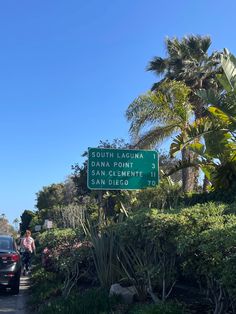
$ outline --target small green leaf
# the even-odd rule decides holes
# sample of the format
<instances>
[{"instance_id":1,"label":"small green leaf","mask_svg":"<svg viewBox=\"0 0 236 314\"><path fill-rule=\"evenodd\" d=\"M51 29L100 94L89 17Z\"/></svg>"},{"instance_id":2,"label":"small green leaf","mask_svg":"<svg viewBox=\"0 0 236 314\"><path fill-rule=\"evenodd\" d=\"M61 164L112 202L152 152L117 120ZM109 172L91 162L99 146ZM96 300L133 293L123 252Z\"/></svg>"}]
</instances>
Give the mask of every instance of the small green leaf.
<instances>
[{"instance_id":1,"label":"small green leaf","mask_svg":"<svg viewBox=\"0 0 236 314\"><path fill-rule=\"evenodd\" d=\"M208 111L214 115L214 116L218 118L222 121L228 124L232 122L231 121L228 115L223 112L223 111L216 107L212 106L211 105L208 109Z\"/></svg>"},{"instance_id":2,"label":"small green leaf","mask_svg":"<svg viewBox=\"0 0 236 314\"><path fill-rule=\"evenodd\" d=\"M217 93L212 89L207 90L203 89L201 89L195 93L200 97L200 98L204 100L205 103L214 105L218 104L220 99L220 95Z\"/></svg>"},{"instance_id":3,"label":"small green leaf","mask_svg":"<svg viewBox=\"0 0 236 314\"><path fill-rule=\"evenodd\" d=\"M189 145L188 144L188 148L192 151L198 154L198 155L202 155L204 154L205 146L203 144L199 143L193 143Z\"/></svg>"},{"instance_id":4,"label":"small green leaf","mask_svg":"<svg viewBox=\"0 0 236 314\"><path fill-rule=\"evenodd\" d=\"M227 78L225 74L224 73L222 74L217 74L216 76L218 80L223 87L227 92L231 92L232 91L232 87Z\"/></svg>"}]
</instances>

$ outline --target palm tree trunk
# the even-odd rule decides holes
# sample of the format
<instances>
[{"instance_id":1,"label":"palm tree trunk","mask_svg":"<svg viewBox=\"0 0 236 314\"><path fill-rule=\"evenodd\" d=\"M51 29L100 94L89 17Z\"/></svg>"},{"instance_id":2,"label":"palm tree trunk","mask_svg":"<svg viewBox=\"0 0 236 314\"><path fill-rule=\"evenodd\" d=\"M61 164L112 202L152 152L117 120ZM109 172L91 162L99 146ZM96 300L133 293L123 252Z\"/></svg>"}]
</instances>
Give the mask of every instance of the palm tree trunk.
<instances>
[{"instance_id":1,"label":"palm tree trunk","mask_svg":"<svg viewBox=\"0 0 236 314\"><path fill-rule=\"evenodd\" d=\"M204 102L199 98L193 98L195 106L194 108L195 116L196 119L199 119L207 115L208 114L206 109L204 107ZM209 185L210 187L210 182L204 174L203 187L203 192L207 192L208 190ZM202 88L202 81L198 88ZM196 97L195 95L194 97Z\"/></svg>"},{"instance_id":2,"label":"palm tree trunk","mask_svg":"<svg viewBox=\"0 0 236 314\"><path fill-rule=\"evenodd\" d=\"M182 184L183 192L185 193L189 193L194 191L196 187L196 169L192 167L189 167L182 169ZM186 161L187 162L192 161L193 157L193 153L188 150L185 148L183 148L182 153L182 161Z\"/></svg>"}]
</instances>

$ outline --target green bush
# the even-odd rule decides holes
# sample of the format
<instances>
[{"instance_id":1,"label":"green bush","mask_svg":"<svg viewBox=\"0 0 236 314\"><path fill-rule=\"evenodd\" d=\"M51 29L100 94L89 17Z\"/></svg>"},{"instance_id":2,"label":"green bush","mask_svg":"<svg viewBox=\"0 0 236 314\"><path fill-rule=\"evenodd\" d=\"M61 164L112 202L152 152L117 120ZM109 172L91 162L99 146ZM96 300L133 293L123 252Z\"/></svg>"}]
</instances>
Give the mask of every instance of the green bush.
<instances>
[{"instance_id":1,"label":"green bush","mask_svg":"<svg viewBox=\"0 0 236 314\"><path fill-rule=\"evenodd\" d=\"M53 314L57 313L70 314L89 314L110 313L113 306L117 303L117 299L113 298L109 298L108 294L105 290L99 289L91 289L81 294L74 294L70 296L66 299L60 298L47 303L48 304L41 308L39 313L44 314Z\"/></svg>"},{"instance_id":2,"label":"green bush","mask_svg":"<svg viewBox=\"0 0 236 314\"><path fill-rule=\"evenodd\" d=\"M38 268L34 269L32 274L31 281L31 295L30 300L29 302L32 307L36 308L42 303L43 303L50 298L61 294L62 285L62 281L58 274L53 273L45 271L42 267L36 267Z\"/></svg>"},{"instance_id":3,"label":"green bush","mask_svg":"<svg viewBox=\"0 0 236 314\"><path fill-rule=\"evenodd\" d=\"M47 247L50 248L48 249L57 247L60 245L65 245L66 243L70 243L76 239L76 231L73 229L67 228L69 229L54 229L47 231L44 232L39 235L39 242L41 247L43 248Z\"/></svg>"},{"instance_id":4,"label":"green bush","mask_svg":"<svg viewBox=\"0 0 236 314\"><path fill-rule=\"evenodd\" d=\"M135 205L139 208L157 208L162 210L175 208L179 203L180 201L181 194L182 194L180 185L171 181L170 179L164 178L166 179L162 179L160 183L157 187L153 188L149 188L142 190L141 189L137 195L137 205Z\"/></svg>"},{"instance_id":5,"label":"green bush","mask_svg":"<svg viewBox=\"0 0 236 314\"><path fill-rule=\"evenodd\" d=\"M33 274L33 292L37 301L50 300L41 313L102 313L110 313L112 305L105 290L90 290L81 295L67 294L68 298L56 298L54 302L51 298L59 294L58 287L61 287L61 278L65 278L66 272L68 281L73 279L73 269L74 265L83 266L92 252L95 267L98 273L105 274L100 282L107 282L103 285L108 288L113 281L122 278L127 285L134 284L138 291L140 299L145 299L149 293L152 297L156 296L160 300L165 301L170 296L175 283L179 279L194 285L200 284L202 291L213 306L215 313L219 313L220 309L225 312L232 310L236 301L236 225L235 204L223 204L211 202L188 207L174 213L162 213L157 210L148 210L136 212L122 222L105 227L95 234L92 247L87 247L82 255L82 251L65 250L61 257L55 256L60 264L60 281L58 275L39 270ZM142 313L146 314L165 313L183 313L182 307L174 303L164 302L157 305L149 305L134 308L130 313ZM44 243L50 239L55 247L49 246L53 250L67 241L68 235L77 240L75 233L67 230L54 230L53 232L42 236ZM119 276L114 276L114 270L118 270Z\"/></svg>"},{"instance_id":6,"label":"green bush","mask_svg":"<svg viewBox=\"0 0 236 314\"><path fill-rule=\"evenodd\" d=\"M225 213L228 209L227 205L222 205L214 203L208 203L201 205L196 205L191 208L185 209L180 213L180 217L184 218L185 224L183 231L178 240L179 248L179 253L181 256L182 262L181 262L183 273L200 283L208 299L214 307L214 313L226 313L230 307L235 303L236 280L235 256L236 256L236 215L226 215Z\"/></svg>"},{"instance_id":7,"label":"green bush","mask_svg":"<svg viewBox=\"0 0 236 314\"><path fill-rule=\"evenodd\" d=\"M208 202L217 202L229 204L235 202L236 198L236 183L234 183L230 188L226 190L220 189L207 193L207 192L200 193L196 193L189 195L180 197L179 200L179 204L181 204L187 206L192 206L198 204L204 204Z\"/></svg>"},{"instance_id":8,"label":"green bush","mask_svg":"<svg viewBox=\"0 0 236 314\"><path fill-rule=\"evenodd\" d=\"M168 303L161 303L154 305L155 304L147 305L141 305L134 307L130 312L129 310L129 314L184 314L185 312L183 306L176 303L170 302L166 302Z\"/></svg>"},{"instance_id":9,"label":"green bush","mask_svg":"<svg viewBox=\"0 0 236 314\"><path fill-rule=\"evenodd\" d=\"M228 305L236 301L234 297L236 289L235 280L229 278L236 278L234 263L236 254L236 217L233 215L225 214L230 210L228 205L210 202L212 203L198 204L192 207L186 208L175 214L165 214L155 210L149 210L135 214L122 223L113 227L120 240L121 244L123 244L126 257L123 262L127 277L136 287L138 291L145 293L145 287L150 289L150 283L156 296L163 301L167 299L175 282L179 278L189 278L192 284L196 285L200 283L209 301L213 304L215 309L220 306L226 309Z\"/></svg>"},{"instance_id":10,"label":"green bush","mask_svg":"<svg viewBox=\"0 0 236 314\"><path fill-rule=\"evenodd\" d=\"M65 229L54 229L40 234L39 240L42 246L45 250L43 251L42 260L43 266L48 270L59 274L61 279L63 280L63 295L68 296L75 287L82 281L94 281L94 266L91 255L90 243L84 240L84 234L82 234L81 230Z\"/></svg>"},{"instance_id":11,"label":"green bush","mask_svg":"<svg viewBox=\"0 0 236 314\"><path fill-rule=\"evenodd\" d=\"M178 235L181 231L182 226L182 222L177 214L165 214L161 213L156 210L150 210L145 212L137 213L122 223L112 227L119 238L121 249L120 259L124 269L125 275L131 284L135 285L139 295L140 300L146 298L148 293L153 289L156 291L156 297L164 301L170 294L177 278L177 272L176 263L178 243L177 244ZM154 300L154 294L151 294Z\"/></svg>"}]
</instances>

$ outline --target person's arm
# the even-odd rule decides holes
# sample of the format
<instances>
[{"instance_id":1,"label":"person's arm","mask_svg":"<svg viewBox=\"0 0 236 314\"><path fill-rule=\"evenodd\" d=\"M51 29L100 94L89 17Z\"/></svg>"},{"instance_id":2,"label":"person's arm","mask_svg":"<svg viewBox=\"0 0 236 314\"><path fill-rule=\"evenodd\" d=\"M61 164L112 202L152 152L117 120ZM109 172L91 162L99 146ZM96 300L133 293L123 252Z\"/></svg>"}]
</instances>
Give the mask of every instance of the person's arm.
<instances>
[{"instance_id":1,"label":"person's arm","mask_svg":"<svg viewBox=\"0 0 236 314\"><path fill-rule=\"evenodd\" d=\"M20 239L20 252L22 255L25 250L24 241L25 238L24 237Z\"/></svg>"}]
</instances>

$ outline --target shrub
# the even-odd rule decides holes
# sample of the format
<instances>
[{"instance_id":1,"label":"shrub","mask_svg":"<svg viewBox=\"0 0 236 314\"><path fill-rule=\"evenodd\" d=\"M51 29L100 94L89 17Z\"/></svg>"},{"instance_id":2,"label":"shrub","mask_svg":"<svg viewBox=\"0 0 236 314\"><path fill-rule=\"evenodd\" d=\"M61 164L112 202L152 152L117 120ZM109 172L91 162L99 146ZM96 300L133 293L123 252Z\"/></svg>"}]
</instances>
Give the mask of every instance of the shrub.
<instances>
[{"instance_id":1,"label":"shrub","mask_svg":"<svg viewBox=\"0 0 236 314\"><path fill-rule=\"evenodd\" d=\"M172 180L166 178L161 180L160 184L155 188L149 188L142 190L137 194L138 208L157 208L162 210L166 209L170 209L174 208L178 205L180 201L181 191L181 186L177 183L172 182Z\"/></svg>"},{"instance_id":2,"label":"shrub","mask_svg":"<svg viewBox=\"0 0 236 314\"><path fill-rule=\"evenodd\" d=\"M131 311L128 312L131 314L183 314L186 312L185 311L182 305L175 303L171 302L168 302L164 303L155 304L147 305L143 305L134 307Z\"/></svg>"},{"instance_id":3,"label":"shrub","mask_svg":"<svg viewBox=\"0 0 236 314\"><path fill-rule=\"evenodd\" d=\"M61 294L62 286L62 281L58 274L53 273L45 271L46 270L40 267L38 267L33 270L31 281L31 295L30 302L29 302L32 307L36 307L43 303L50 298Z\"/></svg>"},{"instance_id":4,"label":"shrub","mask_svg":"<svg viewBox=\"0 0 236 314\"><path fill-rule=\"evenodd\" d=\"M234 266L236 251L236 217L233 215L228 215L224 214L226 206L212 203L202 205L197 205L191 208L183 210L180 215L185 218L185 227L179 239L179 252L182 256L182 265L184 273L190 276L200 283L205 292L207 297L214 307L214 313L225 313L229 307L233 307L235 301L235 297L236 286L235 282L236 274L236 269Z\"/></svg>"},{"instance_id":5,"label":"shrub","mask_svg":"<svg viewBox=\"0 0 236 314\"><path fill-rule=\"evenodd\" d=\"M147 293L150 293L155 302L157 298L164 301L170 294L177 278L176 264L177 252L177 241L178 235L181 229L181 221L176 214L162 214L155 210L151 211L150 210L145 213L137 214L131 217L121 224L117 225L113 227L119 238L121 249L120 259L127 278L135 285L138 291L140 299L145 299ZM153 295L153 288L157 291L157 295Z\"/></svg>"},{"instance_id":6,"label":"shrub","mask_svg":"<svg viewBox=\"0 0 236 314\"><path fill-rule=\"evenodd\" d=\"M68 229L54 229L47 231L44 232L39 235L39 242L42 247L48 247L49 249L57 247L60 245L65 246L63 245L69 244L76 239L76 231L73 229Z\"/></svg>"},{"instance_id":7,"label":"shrub","mask_svg":"<svg viewBox=\"0 0 236 314\"><path fill-rule=\"evenodd\" d=\"M226 190L224 189L220 189L209 192L210 193L205 192L201 193L197 193L180 197L179 202L180 204L184 204L186 206L191 206L201 203L199 204L204 204L208 202L219 202L229 204L233 203L236 199L235 195L236 187L236 183L233 183L231 187Z\"/></svg>"},{"instance_id":8,"label":"shrub","mask_svg":"<svg viewBox=\"0 0 236 314\"><path fill-rule=\"evenodd\" d=\"M84 239L76 234L75 230L69 229L56 229L42 233L39 240L41 244L44 248L42 258L42 262L44 266L47 270L57 272L63 280L64 284L63 291L63 295L68 296L71 290L81 279L86 280L92 280L94 276L93 265L91 256L90 247L90 243L80 239Z\"/></svg>"},{"instance_id":9,"label":"shrub","mask_svg":"<svg viewBox=\"0 0 236 314\"><path fill-rule=\"evenodd\" d=\"M81 294L75 294L71 295L68 299L56 299L50 302L42 308L39 313L44 314L52 314L56 313L71 314L90 314L107 313L111 313L111 309L118 301L114 298L109 298L108 294L105 290L101 289L91 289Z\"/></svg>"}]
</instances>

